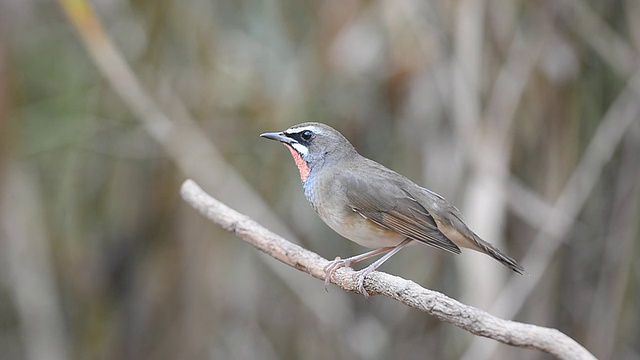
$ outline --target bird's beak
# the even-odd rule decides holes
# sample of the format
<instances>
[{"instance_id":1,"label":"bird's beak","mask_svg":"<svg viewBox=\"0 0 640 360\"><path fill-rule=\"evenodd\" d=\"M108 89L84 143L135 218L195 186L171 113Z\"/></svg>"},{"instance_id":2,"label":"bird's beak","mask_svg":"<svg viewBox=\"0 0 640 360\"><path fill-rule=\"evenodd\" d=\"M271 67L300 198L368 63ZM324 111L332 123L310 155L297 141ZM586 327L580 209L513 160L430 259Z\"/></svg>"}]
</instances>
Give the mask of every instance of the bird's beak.
<instances>
[{"instance_id":1,"label":"bird's beak","mask_svg":"<svg viewBox=\"0 0 640 360\"><path fill-rule=\"evenodd\" d=\"M296 141L289 137L288 137L282 132L276 133L278 132L267 132L269 133L264 133L260 135L261 137L282 142L283 143L289 144Z\"/></svg>"}]
</instances>

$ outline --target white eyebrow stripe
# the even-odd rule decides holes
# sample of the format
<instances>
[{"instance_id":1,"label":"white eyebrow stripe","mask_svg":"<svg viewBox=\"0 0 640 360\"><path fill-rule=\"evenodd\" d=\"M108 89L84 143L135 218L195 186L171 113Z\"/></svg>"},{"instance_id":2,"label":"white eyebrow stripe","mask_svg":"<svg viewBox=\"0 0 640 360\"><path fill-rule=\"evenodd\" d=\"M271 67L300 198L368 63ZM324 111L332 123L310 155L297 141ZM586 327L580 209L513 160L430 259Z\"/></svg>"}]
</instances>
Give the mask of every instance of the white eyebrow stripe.
<instances>
[{"instance_id":1,"label":"white eyebrow stripe","mask_svg":"<svg viewBox=\"0 0 640 360\"><path fill-rule=\"evenodd\" d=\"M304 157L306 157L308 153L308 148L303 145L297 142L293 142L293 143L289 144L295 149Z\"/></svg>"},{"instance_id":2,"label":"white eyebrow stripe","mask_svg":"<svg viewBox=\"0 0 640 360\"><path fill-rule=\"evenodd\" d=\"M318 127L311 125L310 126L306 126L300 127L290 128L285 131L285 133L290 133L288 134L296 133L300 133L306 130L309 130L317 134L323 132Z\"/></svg>"}]
</instances>

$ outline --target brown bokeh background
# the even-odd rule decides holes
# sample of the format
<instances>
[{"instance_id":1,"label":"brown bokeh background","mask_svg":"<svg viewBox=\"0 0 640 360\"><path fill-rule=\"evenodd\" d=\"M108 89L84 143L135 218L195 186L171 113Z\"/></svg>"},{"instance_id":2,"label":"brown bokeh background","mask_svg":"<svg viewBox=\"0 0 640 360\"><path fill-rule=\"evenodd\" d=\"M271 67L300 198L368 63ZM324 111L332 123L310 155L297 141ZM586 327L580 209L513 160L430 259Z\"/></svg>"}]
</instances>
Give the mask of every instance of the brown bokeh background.
<instances>
[{"instance_id":1,"label":"brown bokeh background","mask_svg":"<svg viewBox=\"0 0 640 360\"><path fill-rule=\"evenodd\" d=\"M324 284L270 258L209 223L179 200L178 189L183 180L191 177L213 195L279 233L328 258L351 255L366 250L339 237L318 219L304 198L294 164L284 147L257 137L261 132L279 130L304 121L322 121L339 129L359 151L439 193L458 205L473 229L520 261L529 274L516 276L488 257L466 251L458 257L418 245L395 256L381 268L505 318L557 328L577 340L601 359L640 359L639 232L640 206L640 3L636 0L597 1L403 0L399 1L275 0L210 1L84 0L53 1L3 0L0 4L0 358L11 359L549 359L548 355L482 340L386 298L369 301Z\"/></svg>"}]
</instances>

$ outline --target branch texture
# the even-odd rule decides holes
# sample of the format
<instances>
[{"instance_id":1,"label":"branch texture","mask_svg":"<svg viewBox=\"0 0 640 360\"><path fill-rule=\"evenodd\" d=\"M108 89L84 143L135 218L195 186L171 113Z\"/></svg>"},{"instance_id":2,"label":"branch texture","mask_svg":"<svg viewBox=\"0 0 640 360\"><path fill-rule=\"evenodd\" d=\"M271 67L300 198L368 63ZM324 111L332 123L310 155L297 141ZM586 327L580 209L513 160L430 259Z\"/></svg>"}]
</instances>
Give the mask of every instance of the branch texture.
<instances>
[{"instance_id":1,"label":"branch texture","mask_svg":"<svg viewBox=\"0 0 640 360\"><path fill-rule=\"evenodd\" d=\"M383 295L394 299L408 306L425 312L443 321L459 327L473 334L493 339L512 346L535 349L551 354L560 359L596 359L587 350L575 341L558 330L501 319L479 309L463 304L436 291L426 289L413 282L399 277L376 271L366 277L364 285L370 295ZM325 276L323 269L329 261L314 253L288 241L265 228L247 216L239 213L207 194L193 180L186 180L181 187L181 195L184 200L203 215L223 228L241 238L255 247L285 264L307 273L318 279L324 280ZM358 283L351 268L340 268L335 273L330 281L345 290L358 293Z\"/></svg>"}]
</instances>

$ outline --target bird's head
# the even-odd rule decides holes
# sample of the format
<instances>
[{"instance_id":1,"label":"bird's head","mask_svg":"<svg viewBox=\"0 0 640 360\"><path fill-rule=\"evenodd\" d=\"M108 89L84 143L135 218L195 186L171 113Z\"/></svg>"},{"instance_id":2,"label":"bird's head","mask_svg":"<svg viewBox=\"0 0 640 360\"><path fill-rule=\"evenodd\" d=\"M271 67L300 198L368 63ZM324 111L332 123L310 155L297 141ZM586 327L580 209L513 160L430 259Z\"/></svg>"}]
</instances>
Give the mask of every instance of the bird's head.
<instances>
[{"instance_id":1,"label":"bird's head","mask_svg":"<svg viewBox=\"0 0 640 360\"><path fill-rule=\"evenodd\" d=\"M339 161L344 157L356 151L346 138L338 131L327 125L319 123L308 122L293 126L281 132L274 132L264 133L259 136L266 138L279 141L285 145L290 151L299 170L302 181L306 181L310 173L314 169L321 169L324 165Z\"/></svg>"}]
</instances>

